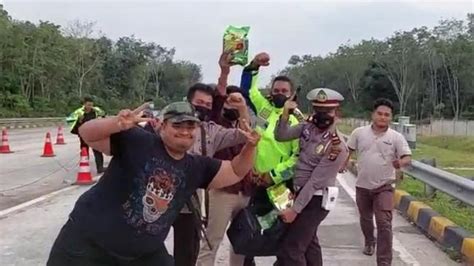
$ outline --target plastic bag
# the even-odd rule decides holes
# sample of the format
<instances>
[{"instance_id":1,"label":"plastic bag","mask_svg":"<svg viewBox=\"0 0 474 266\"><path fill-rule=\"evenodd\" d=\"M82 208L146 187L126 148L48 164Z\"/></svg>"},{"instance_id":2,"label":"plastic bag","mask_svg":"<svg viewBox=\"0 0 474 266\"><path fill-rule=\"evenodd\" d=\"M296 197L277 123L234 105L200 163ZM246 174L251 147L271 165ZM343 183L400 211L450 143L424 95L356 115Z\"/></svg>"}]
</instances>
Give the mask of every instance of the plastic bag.
<instances>
[{"instance_id":1,"label":"plastic bag","mask_svg":"<svg viewBox=\"0 0 474 266\"><path fill-rule=\"evenodd\" d=\"M289 225L284 223L278 216L274 216L278 214L269 200L265 188L262 189L258 188L254 195L251 198L248 206L241 210L232 221L227 231L227 235L231 243L235 253L248 256L276 256L282 238L286 232ZM265 222L261 221L264 216Z\"/></svg>"},{"instance_id":2,"label":"plastic bag","mask_svg":"<svg viewBox=\"0 0 474 266\"><path fill-rule=\"evenodd\" d=\"M238 64L243 66L247 64L248 60L248 40L247 36L250 29L250 27L246 26L242 27L228 26L224 33L223 40L223 48L224 52L230 52L232 56L232 63Z\"/></svg>"}]
</instances>

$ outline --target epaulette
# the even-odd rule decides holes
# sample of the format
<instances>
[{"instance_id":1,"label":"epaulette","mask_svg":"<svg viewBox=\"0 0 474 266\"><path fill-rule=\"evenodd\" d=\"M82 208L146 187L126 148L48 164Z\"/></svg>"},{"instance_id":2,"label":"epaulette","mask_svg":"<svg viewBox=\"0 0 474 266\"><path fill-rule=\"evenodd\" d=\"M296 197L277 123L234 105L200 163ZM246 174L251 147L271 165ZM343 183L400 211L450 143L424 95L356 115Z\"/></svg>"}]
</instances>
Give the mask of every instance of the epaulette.
<instances>
[{"instance_id":1,"label":"epaulette","mask_svg":"<svg viewBox=\"0 0 474 266\"><path fill-rule=\"evenodd\" d=\"M341 140L337 132L333 132L331 135L331 144L328 157L329 160L334 161L336 160L342 150L339 146L341 144Z\"/></svg>"}]
</instances>

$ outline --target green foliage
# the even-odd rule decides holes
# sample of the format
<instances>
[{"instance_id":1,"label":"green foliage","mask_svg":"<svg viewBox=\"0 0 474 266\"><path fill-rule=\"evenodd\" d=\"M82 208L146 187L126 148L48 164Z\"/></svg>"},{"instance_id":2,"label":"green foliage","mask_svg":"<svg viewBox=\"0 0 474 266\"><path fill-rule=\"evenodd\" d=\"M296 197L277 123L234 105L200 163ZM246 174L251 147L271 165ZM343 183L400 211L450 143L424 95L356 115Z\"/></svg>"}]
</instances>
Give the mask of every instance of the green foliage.
<instances>
[{"instance_id":1,"label":"green foliage","mask_svg":"<svg viewBox=\"0 0 474 266\"><path fill-rule=\"evenodd\" d=\"M474 153L474 137L469 137L437 136L425 136L421 137L416 140L424 144L444 149L455 151L470 153ZM474 158L472 162L474 168Z\"/></svg>"},{"instance_id":2,"label":"green foliage","mask_svg":"<svg viewBox=\"0 0 474 266\"><path fill-rule=\"evenodd\" d=\"M182 99L188 86L201 79L201 67L189 61L177 61L173 58L176 50L163 47L158 44L145 42L132 36L120 38L115 42L103 36L94 38L94 23L77 21L64 28L49 22L41 21L36 25L27 21L13 20L0 4L0 117L57 116L67 115L81 105L81 99L85 96L93 96L95 103L110 113L114 113L123 108L137 106L150 97L154 99L158 107L172 100Z\"/></svg>"},{"instance_id":3,"label":"green foliage","mask_svg":"<svg viewBox=\"0 0 474 266\"><path fill-rule=\"evenodd\" d=\"M303 86L302 95L314 88L321 87L335 88L345 96L345 117L364 117L371 108L372 102L379 97L389 98L396 103L396 113L409 115L416 120L428 118L457 118L472 119L474 111L474 55L473 14L468 14L467 21L453 19L440 21L438 26L431 29L425 27L415 28L409 31L396 32L384 40L364 40L356 44L342 44L336 51L324 57L311 55L291 55L287 67L281 72L290 76L297 85ZM299 101L303 111L308 111L310 106L307 102Z\"/></svg>"}]
</instances>

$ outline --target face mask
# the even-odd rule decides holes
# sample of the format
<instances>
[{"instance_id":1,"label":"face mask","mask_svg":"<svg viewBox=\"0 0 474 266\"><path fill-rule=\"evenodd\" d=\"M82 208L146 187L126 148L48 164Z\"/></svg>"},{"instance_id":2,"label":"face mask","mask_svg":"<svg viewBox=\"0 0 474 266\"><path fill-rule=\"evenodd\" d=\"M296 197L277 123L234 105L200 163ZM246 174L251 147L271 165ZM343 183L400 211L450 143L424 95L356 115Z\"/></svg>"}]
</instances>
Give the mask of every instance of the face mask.
<instances>
[{"instance_id":1,"label":"face mask","mask_svg":"<svg viewBox=\"0 0 474 266\"><path fill-rule=\"evenodd\" d=\"M316 125L317 128L322 129L324 130L329 128L334 122L334 117L330 116L328 113L324 112L316 112L313 116L312 122Z\"/></svg>"},{"instance_id":2,"label":"face mask","mask_svg":"<svg viewBox=\"0 0 474 266\"><path fill-rule=\"evenodd\" d=\"M199 120L204 121L209 121L210 119L211 110L201 106L194 106L195 110L198 115Z\"/></svg>"},{"instance_id":3,"label":"face mask","mask_svg":"<svg viewBox=\"0 0 474 266\"><path fill-rule=\"evenodd\" d=\"M232 109L224 108L223 117L230 121L236 121L239 117L239 113L236 109Z\"/></svg>"},{"instance_id":4,"label":"face mask","mask_svg":"<svg viewBox=\"0 0 474 266\"><path fill-rule=\"evenodd\" d=\"M288 97L282 94L276 94L272 95L272 100L276 108L282 108L283 107L285 103L288 98Z\"/></svg>"}]
</instances>

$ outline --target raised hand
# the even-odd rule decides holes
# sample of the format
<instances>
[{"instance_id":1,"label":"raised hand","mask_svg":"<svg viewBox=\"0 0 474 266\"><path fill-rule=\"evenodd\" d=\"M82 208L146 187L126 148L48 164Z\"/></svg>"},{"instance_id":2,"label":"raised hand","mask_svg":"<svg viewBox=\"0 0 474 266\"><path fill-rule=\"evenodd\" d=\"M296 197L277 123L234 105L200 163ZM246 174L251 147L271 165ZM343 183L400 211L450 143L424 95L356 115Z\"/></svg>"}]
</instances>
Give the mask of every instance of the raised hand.
<instances>
[{"instance_id":1,"label":"raised hand","mask_svg":"<svg viewBox=\"0 0 474 266\"><path fill-rule=\"evenodd\" d=\"M296 95L296 93L295 93L285 102L284 107L284 111L288 113L289 114L298 107L298 105L294 99L295 99Z\"/></svg>"},{"instance_id":2,"label":"raised hand","mask_svg":"<svg viewBox=\"0 0 474 266\"><path fill-rule=\"evenodd\" d=\"M230 106L237 108L244 107L246 107L246 103L244 98L243 98L242 94L235 92L236 93L231 93L228 95L227 102Z\"/></svg>"},{"instance_id":3,"label":"raised hand","mask_svg":"<svg viewBox=\"0 0 474 266\"><path fill-rule=\"evenodd\" d=\"M228 74L230 71L230 67L235 65L236 64L231 62L233 57L231 53L226 51L224 51L221 55L218 62L222 72Z\"/></svg>"},{"instance_id":4,"label":"raised hand","mask_svg":"<svg viewBox=\"0 0 474 266\"><path fill-rule=\"evenodd\" d=\"M144 110L148 108L149 108L149 103L145 103L132 111L128 109L121 110L118 114L117 116L118 124L121 130L126 130L135 127L138 123L143 122L147 122L153 120L150 118L143 118L142 115Z\"/></svg>"},{"instance_id":5,"label":"raised hand","mask_svg":"<svg viewBox=\"0 0 474 266\"><path fill-rule=\"evenodd\" d=\"M258 54L253 58L252 64L256 65L257 66L269 66L270 62L270 57L267 53L263 52Z\"/></svg>"}]
</instances>

